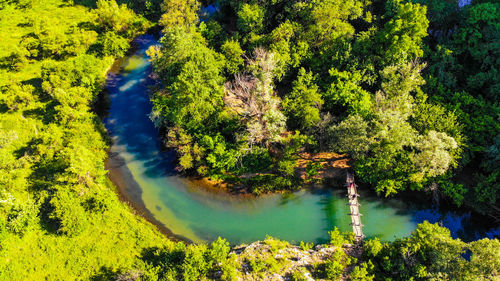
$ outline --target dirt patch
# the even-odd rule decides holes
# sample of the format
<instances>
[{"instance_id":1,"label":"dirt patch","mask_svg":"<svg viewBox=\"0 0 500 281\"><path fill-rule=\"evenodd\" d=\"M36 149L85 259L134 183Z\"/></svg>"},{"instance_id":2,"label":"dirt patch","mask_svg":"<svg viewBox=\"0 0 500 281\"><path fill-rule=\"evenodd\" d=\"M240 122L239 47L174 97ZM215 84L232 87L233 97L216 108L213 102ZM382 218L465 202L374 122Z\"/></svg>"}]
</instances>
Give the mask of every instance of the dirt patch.
<instances>
[{"instance_id":1,"label":"dirt patch","mask_svg":"<svg viewBox=\"0 0 500 281\"><path fill-rule=\"evenodd\" d=\"M351 159L348 158L347 154L341 154L330 152L313 153L299 153L300 160L297 160L297 165L296 172L300 178L305 179L326 179L344 177L346 169L351 168ZM315 169L317 174L311 176L307 174L308 169L313 163L319 166Z\"/></svg>"}]
</instances>

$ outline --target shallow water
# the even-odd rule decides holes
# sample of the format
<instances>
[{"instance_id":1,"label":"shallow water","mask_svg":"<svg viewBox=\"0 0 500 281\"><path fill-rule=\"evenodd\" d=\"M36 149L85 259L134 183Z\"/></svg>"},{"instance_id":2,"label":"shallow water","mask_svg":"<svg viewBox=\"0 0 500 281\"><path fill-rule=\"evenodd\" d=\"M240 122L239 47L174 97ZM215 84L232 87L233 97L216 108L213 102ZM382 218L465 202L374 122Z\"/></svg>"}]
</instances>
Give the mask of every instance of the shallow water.
<instances>
[{"instance_id":1,"label":"shallow water","mask_svg":"<svg viewBox=\"0 0 500 281\"><path fill-rule=\"evenodd\" d=\"M336 226L345 231L351 230L348 206L344 188L340 186L315 192L303 191L286 195L272 195L251 199L211 193L197 187L193 182L179 176L174 169L175 153L163 151L157 130L149 118L152 106L149 100L148 87L153 82L149 77L152 69L144 50L157 43L153 36L145 35L136 39L137 52L124 60L120 72L109 74L107 84L111 102L105 125L114 143L110 152L117 153L121 157L133 178L125 181L134 181L140 190L137 200L142 201L153 217L175 234L196 242L215 240L219 236L227 238L232 244L244 243L263 239L268 235L295 242L303 241L320 243L327 241L329 230ZM381 239L387 241L407 235L416 228L417 223L427 220L440 223L450 228L454 237L461 237L467 240L495 234L495 230L487 232L472 222L470 215L445 212L420 206L410 206L399 200L382 200L361 190L360 206L365 235L369 237L377 236Z\"/></svg>"}]
</instances>

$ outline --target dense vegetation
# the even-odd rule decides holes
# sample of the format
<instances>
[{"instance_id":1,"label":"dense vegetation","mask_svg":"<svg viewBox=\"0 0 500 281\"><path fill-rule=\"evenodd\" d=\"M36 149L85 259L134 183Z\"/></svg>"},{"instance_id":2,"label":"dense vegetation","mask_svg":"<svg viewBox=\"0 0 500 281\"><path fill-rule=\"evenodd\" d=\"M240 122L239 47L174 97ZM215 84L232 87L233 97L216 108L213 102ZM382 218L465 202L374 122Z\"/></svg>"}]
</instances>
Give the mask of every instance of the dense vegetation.
<instances>
[{"instance_id":1,"label":"dense vegetation","mask_svg":"<svg viewBox=\"0 0 500 281\"><path fill-rule=\"evenodd\" d=\"M145 249L164 244L162 237L154 228L132 213L128 207L120 202L107 178L104 163L108 146L101 121L91 109L104 83L104 74L116 57L124 54L129 47L129 40L137 34L144 31L150 24L147 20L113 1L99 1L94 9L58 0L28 1L1 1L0 4L0 148L0 280L68 280L97 278L132 266Z\"/></svg>"},{"instance_id":2,"label":"dense vegetation","mask_svg":"<svg viewBox=\"0 0 500 281\"><path fill-rule=\"evenodd\" d=\"M359 161L358 173L381 164L376 159L390 148L400 153L387 164L402 170L405 162L413 165L398 173L416 175L410 182L423 185L442 176L447 165L464 168L482 162L476 179L460 191L451 185L441 188L447 194L484 194L468 198L496 203L497 160L492 140L497 132L494 77L496 69L494 43L485 44L493 49L478 48L492 56L486 65L481 62L484 56L471 48L468 34L486 34L473 38L478 46L498 39L498 17L475 19L491 15L481 9L498 11L498 4L481 3L459 12L471 24L460 39L442 31L434 50L414 47L423 44L413 33L424 36L424 8L414 4L389 3L385 12L383 5L360 2L335 3L330 1L256 3L221 2L222 14L230 21L210 21L197 25L199 3L193 0L149 1L125 1L127 6L108 0L81 2L54 0L0 0L0 220L0 280L233 280L247 273L257 279L279 272L290 264L293 257L281 253L294 247L285 242L270 238L263 242L266 248L253 254L237 255L222 238L209 245L175 242L167 239L119 200L106 176L104 165L108 145L104 128L93 109L103 85L106 71L116 58L125 54L133 37L149 28L165 12L159 21L165 28L164 48L170 51L154 50L156 68L168 88L155 96L156 120L171 128L169 138L180 149L182 167L210 175L227 176L259 171L280 171L266 175L282 186L290 185L297 151L338 149L349 152ZM356 280L495 280L500 272L499 241L486 239L469 243L451 239L449 231L436 225L423 224L409 237L386 245L374 240L367 242L364 256L354 259L349 253L352 235L331 231L333 253L325 260L295 269L290 274L291 280L303 280L307 276L334 280L344 273ZM401 123L414 138L409 146L406 134L398 145L391 143L398 134L383 114L388 107L406 121ZM397 42L382 34L401 37L403 50L409 57L397 62L401 46L373 45L369 42ZM434 23L440 27L454 19L437 5ZM426 54L429 58L424 77L429 82L421 88L420 66L414 59ZM415 14L421 15L423 27L404 27ZM421 164L434 154L438 155L439 165ZM387 169L384 180L401 181ZM364 179L378 184L382 180L365 175ZM307 252L312 245L301 243L300 249ZM358 145L339 136L352 136ZM429 102L425 100L424 89L430 94ZM334 137L321 138L321 131ZM389 191L386 185L378 185L380 190ZM384 22L384 33L376 28ZM455 54L451 48L459 48L463 52ZM407 92L395 95L401 87ZM274 25L280 30L268 32ZM371 93L378 90L377 100Z\"/></svg>"},{"instance_id":3,"label":"dense vegetation","mask_svg":"<svg viewBox=\"0 0 500 281\"><path fill-rule=\"evenodd\" d=\"M231 252L228 243L220 239L216 241L209 247L202 245L186 247L180 244L160 248L150 254L146 268L123 273L120 280L135 280L140 277L144 280L202 280L207 279L236 280L241 277L245 280L281 280L276 276L282 276L297 281L314 279L327 280L338 280L342 277L348 280L364 281L381 280L497 280L500 267L500 241L485 239L469 243L465 243L457 239L452 239L448 230L435 224L422 223L409 237L389 243L382 243L377 239L365 241L365 252L355 257L346 253L352 252L353 233L342 233L335 229L329 233L331 238L330 244L324 245L315 254L322 251L328 254L320 259L312 259L309 264L294 265L294 261L307 260L310 255L310 245L303 243L299 246L291 246L289 243L268 237L261 244L239 247Z\"/></svg>"},{"instance_id":4,"label":"dense vegetation","mask_svg":"<svg viewBox=\"0 0 500 281\"><path fill-rule=\"evenodd\" d=\"M168 128L165 138L168 145L178 150L180 169L231 182L250 184L256 193L291 188L301 182L297 175L297 159L307 154L335 152L346 153L351 157L358 179L373 186L378 193L389 197L403 190L424 190L450 199L458 205L466 203L480 211L499 218L500 212L498 205L499 168L498 145L500 129L499 120L498 88L500 5L494 1L478 1L461 8L455 3L438 0L428 1L342 1L324 0L302 1L217 1L218 11L214 16L198 24L199 2L191 1L167 1L160 23L165 28L161 46L150 50L156 71L165 87L158 91L153 98L155 109L151 118L160 126ZM316 175L321 166L313 161L307 165L307 175Z\"/></svg>"}]
</instances>

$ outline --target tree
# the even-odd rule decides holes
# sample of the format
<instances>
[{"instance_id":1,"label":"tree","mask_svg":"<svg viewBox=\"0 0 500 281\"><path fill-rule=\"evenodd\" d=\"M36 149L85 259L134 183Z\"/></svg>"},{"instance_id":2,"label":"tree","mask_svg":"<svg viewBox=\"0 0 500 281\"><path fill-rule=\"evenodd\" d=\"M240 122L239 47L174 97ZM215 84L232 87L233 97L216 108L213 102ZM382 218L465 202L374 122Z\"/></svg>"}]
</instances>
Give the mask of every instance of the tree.
<instances>
[{"instance_id":1,"label":"tree","mask_svg":"<svg viewBox=\"0 0 500 281\"><path fill-rule=\"evenodd\" d=\"M33 86L29 85L21 85L16 83L5 87L2 90L2 95L0 100L11 110L16 110L27 106L34 101L35 97L33 95L34 90L35 90Z\"/></svg>"},{"instance_id":2,"label":"tree","mask_svg":"<svg viewBox=\"0 0 500 281\"><path fill-rule=\"evenodd\" d=\"M318 87L315 82L315 79L312 72L307 72L303 67L299 71L297 79L293 83L292 92L286 96L283 102L283 108L288 117L288 121L291 128L296 128L304 131L316 125L320 120L320 111L323 101Z\"/></svg>"},{"instance_id":3,"label":"tree","mask_svg":"<svg viewBox=\"0 0 500 281\"><path fill-rule=\"evenodd\" d=\"M273 30L268 36L271 42L269 46L270 51L276 55L276 62L277 80L280 81L285 74L289 72L290 68L298 67L303 60L308 56L309 45L306 41L300 39L299 35L303 28L299 23L286 20Z\"/></svg>"},{"instance_id":4,"label":"tree","mask_svg":"<svg viewBox=\"0 0 500 281\"><path fill-rule=\"evenodd\" d=\"M481 239L481 240L470 242L468 245L468 250L470 250L471 254L469 262L466 264L465 269L462 273L462 280L493 280L498 277L500 266L500 240L496 239Z\"/></svg>"},{"instance_id":5,"label":"tree","mask_svg":"<svg viewBox=\"0 0 500 281\"><path fill-rule=\"evenodd\" d=\"M221 55L208 48L201 34L192 29L188 31L180 27L176 27L171 32L167 32L162 40L162 49L157 52L153 50L149 52L152 57L155 69L167 87L166 92L158 92L153 100L156 111L160 112L168 126L176 126L186 129L190 134L207 126L207 124L216 122L217 118L213 118L222 108L223 84L222 70L225 63Z\"/></svg>"},{"instance_id":6,"label":"tree","mask_svg":"<svg viewBox=\"0 0 500 281\"><path fill-rule=\"evenodd\" d=\"M122 37L111 31L110 32L106 32L103 39L102 40L102 54L105 56L116 56L120 57L124 56L124 55L129 48L130 46L127 39Z\"/></svg>"},{"instance_id":7,"label":"tree","mask_svg":"<svg viewBox=\"0 0 500 281\"><path fill-rule=\"evenodd\" d=\"M59 188L50 201L50 205L54 208L50 214L50 218L57 224L58 231L70 236L75 236L81 234L88 226L87 215L83 207L79 203L75 204L76 201L74 193L63 188Z\"/></svg>"},{"instance_id":8,"label":"tree","mask_svg":"<svg viewBox=\"0 0 500 281\"><path fill-rule=\"evenodd\" d=\"M499 101L498 93L500 88L499 68L498 55L494 55L500 53L500 47L498 43L500 39L500 3L485 2L474 5L465 10L465 19L456 33L453 41L457 58L462 64L467 66L462 73L457 73L463 83L465 82L466 89L472 93L478 94L495 101Z\"/></svg>"},{"instance_id":9,"label":"tree","mask_svg":"<svg viewBox=\"0 0 500 281\"><path fill-rule=\"evenodd\" d=\"M408 3L403 4L397 0L391 1L393 9L387 12L389 15L393 14L392 18L388 21L380 31L378 37L382 64L385 66L399 64L403 64L423 56L422 39L427 36L427 30L429 22L426 16L427 7L418 4Z\"/></svg>"},{"instance_id":10,"label":"tree","mask_svg":"<svg viewBox=\"0 0 500 281\"><path fill-rule=\"evenodd\" d=\"M98 22L107 30L113 30L118 32L122 32L130 27L134 19L135 15L132 10L128 9L126 4L118 5L115 0L97 0L97 7L94 11L97 17Z\"/></svg>"},{"instance_id":11,"label":"tree","mask_svg":"<svg viewBox=\"0 0 500 281\"><path fill-rule=\"evenodd\" d=\"M198 11L200 8L200 2L197 0L164 0L161 6L163 13L159 22L163 26L165 30L169 30L173 29L177 27L187 27L194 26L198 21Z\"/></svg>"},{"instance_id":12,"label":"tree","mask_svg":"<svg viewBox=\"0 0 500 281\"><path fill-rule=\"evenodd\" d=\"M264 9L256 3L251 4L245 3L240 6L237 13L238 17L237 23L239 30L245 33L259 33L262 29L264 25L263 20L264 22Z\"/></svg>"},{"instance_id":13,"label":"tree","mask_svg":"<svg viewBox=\"0 0 500 281\"><path fill-rule=\"evenodd\" d=\"M244 52L241 47L238 41L232 40L227 40L221 47L221 53L225 56L226 62L226 68L229 74L234 74L238 73L244 62L243 56Z\"/></svg>"},{"instance_id":14,"label":"tree","mask_svg":"<svg viewBox=\"0 0 500 281\"><path fill-rule=\"evenodd\" d=\"M319 46L325 42L325 45L330 44L340 37L354 34L354 27L348 22L358 18L363 14L364 3L361 1L354 1L350 0L346 1L322 0L315 0L307 2L298 2L296 5L296 9L304 11L305 20L309 23L309 31L307 35L312 46Z\"/></svg>"},{"instance_id":15,"label":"tree","mask_svg":"<svg viewBox=\"0 0 500 281\"><path fill-rule=\"evenodd\" d=\"M348 113L359 114L365 116L370 113L372 105L372 98L369 92L365 90L359 85L363 79L362 73L358 71L354 72L342 71L332 68L329 73L333 81L330 87L325 95L325 99L330 110L334 108L333 104L339 104L348 108Z\"/></svg>"},{"instance_id":16,"label":"tree","mask_svg":"<svg viewBox=\"0 0 500 281\"><path fill-rule=\"evenodd\" d=\"M226 84L226 95L224 99L227 106L240 116L245 124L246 128L245 133L239 138L246 141L251 147L255 144L264 144L267 146L272 142L278 142L281 138L281 134L286 130L286 118L280 110L281 99L275 95L273 88L273 79L275 76L274 70L275 62L273 53L269 53L265 50L260 48L255 50L254 59L250 60L248 67L254 75L246 74L236 75L234 80Z\"/></svg>"},{"instance_id":17,"label":"tree","mask_svg":"<svg viewBox=\"0 0 500 281\"><path fill-rule=\"evenodd\" d=\"M436 224L432 224L425 222L418 225L416 230L408 237L403 239L399 239L389 244L384 244L380 251L369 251L365 253L370 260L375 264L376 280L383 280L383 278L390 278L394 280L465 280L460 278L466 260L462 257L466 244L458 239L453 239L450 234L449 230Z\"/></svg>"},{"instance_id":18,"label":"tree","mask_svg":"<svg viewBox=\"0 0 500 281\"><path fill-rule=\"evenodd\" d=\"M413 176L415 181L419 182L426 178L434 177L445 174L449 168L456 165L456 159L454 159L452 151L458 148L456 141L445 133L442 133L430 130L426 136L420 136L416 142L415 147L418 152L411 156L413 162L417 171Z\"/></svg>"},{"instance_id":19,"label":"tree","mask_svg":"<svg viewBox=\"0 0 500 281\"><path fill-rule=\"evenodd\" d=\"M368 131L369 127L369 123L364 120L360 115L349 115L349 117L338 124L332 126L328 129L329 143L330 147L335 151L348 153L355 159L366 155L370 148L370 144L374 141L370 139Z\"/></svg>"}]
</instances>

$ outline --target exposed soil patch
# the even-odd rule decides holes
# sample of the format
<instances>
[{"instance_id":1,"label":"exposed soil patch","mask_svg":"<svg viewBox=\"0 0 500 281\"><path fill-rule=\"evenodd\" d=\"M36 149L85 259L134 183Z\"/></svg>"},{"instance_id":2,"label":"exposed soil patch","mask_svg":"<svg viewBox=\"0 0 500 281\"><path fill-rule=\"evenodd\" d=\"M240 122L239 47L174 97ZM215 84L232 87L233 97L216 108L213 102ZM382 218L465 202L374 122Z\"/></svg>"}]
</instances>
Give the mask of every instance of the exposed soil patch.
<instances>
[{"instance_id":1,"label":"exposed soil patch","mask_svg":"<svg viewBox=\"0 0 500 281\"><path fill-rule=\"evenodd\" d=\"M296 171L300 178L305 179L328 179L337 178L341 177L344 178L346 169L351 168L351 159L347 158L347 154L341 154L330 152L323 152L314 154L308 153L299 153L300 158L297 162L297 166ZM310 177L307 173L308 165L309 167L312 163L316 163L321 166L316 169L317 174Z\"/></svg>"}]
</instances>

